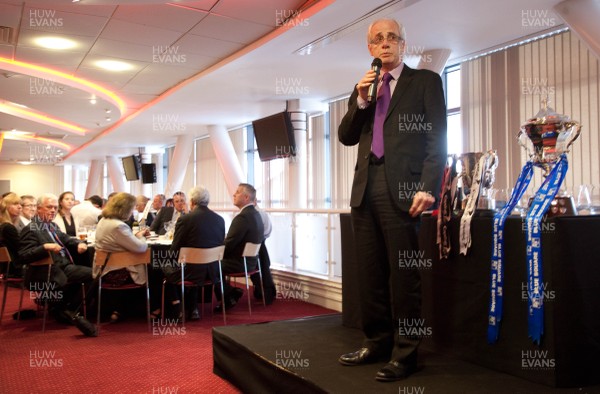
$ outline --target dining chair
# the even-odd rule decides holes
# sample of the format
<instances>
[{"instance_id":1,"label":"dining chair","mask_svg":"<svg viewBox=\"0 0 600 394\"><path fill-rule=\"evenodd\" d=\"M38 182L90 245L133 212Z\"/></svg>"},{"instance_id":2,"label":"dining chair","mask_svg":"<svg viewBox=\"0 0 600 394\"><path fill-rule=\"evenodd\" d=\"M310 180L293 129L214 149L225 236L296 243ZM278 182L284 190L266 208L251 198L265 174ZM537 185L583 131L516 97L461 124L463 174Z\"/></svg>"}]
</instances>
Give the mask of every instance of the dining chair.
<instances>
[{"instance_id":1,"label":"dining chair","mask_svg":"<svg viewBox=\"0 0 600 394\"><path fill-rule=\"evenodd\" d=\"M246 291L247 293L249 314L252 315L251 304L251 298L249 290L249 277L258 272L260 279L261 290L263 305L266 309L266 304L264 294L264 287L262 274L260 262L259 253L261 245L260 243L256 244L255 243L247 242L245 245L242 255L244 264L244 272L228 273L226 277L232 278L245 277ZM248 270L247 259L255 257L257 261L257 268L250 271Z\"/></svg>"},{"instance_id":2,"label":"dining chair","mask_svg":"<svg viewBox=\"0 0 600 394\"><path fill-rule=\"evenodd\" d=\"M1 324L5 309L9 284L18 285L20 286L20 297L19 306L17 314L17 320L20 320L20 314L22 306L24 292L25 288L24 283L24 278L22 274L21 277L10 277L10 266L12 261L7 247L0 247L0 264L6 264L6 270L2 270L2 283L4 288L3 292L3 296L1 309L0 314L0 324Z\"/></svg>"}]
</instances>

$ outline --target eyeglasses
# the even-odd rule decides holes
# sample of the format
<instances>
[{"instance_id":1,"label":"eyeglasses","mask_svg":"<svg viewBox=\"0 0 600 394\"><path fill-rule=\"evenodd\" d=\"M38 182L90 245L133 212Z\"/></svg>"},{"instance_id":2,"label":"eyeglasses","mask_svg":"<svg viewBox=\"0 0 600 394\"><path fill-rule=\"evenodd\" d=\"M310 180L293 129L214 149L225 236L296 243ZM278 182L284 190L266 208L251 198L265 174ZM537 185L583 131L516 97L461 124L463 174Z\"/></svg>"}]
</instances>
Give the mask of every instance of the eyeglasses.
<instances>
[{"instance_id":1,"label":"eyeglasses","mask_svg":"<svg viewBox=\"0 0 600 394\"><path fill-rule=\"evenodd\" d=\"M378 45L382 44L384 40L387 40L387 42L393 44L397 44L401 40L400 36L397 35L393 33L388 33L386 37L385 37L381 34L377 34L375 37L370 40L370 43L374 45Z\"/></svg>"}]
</instances>

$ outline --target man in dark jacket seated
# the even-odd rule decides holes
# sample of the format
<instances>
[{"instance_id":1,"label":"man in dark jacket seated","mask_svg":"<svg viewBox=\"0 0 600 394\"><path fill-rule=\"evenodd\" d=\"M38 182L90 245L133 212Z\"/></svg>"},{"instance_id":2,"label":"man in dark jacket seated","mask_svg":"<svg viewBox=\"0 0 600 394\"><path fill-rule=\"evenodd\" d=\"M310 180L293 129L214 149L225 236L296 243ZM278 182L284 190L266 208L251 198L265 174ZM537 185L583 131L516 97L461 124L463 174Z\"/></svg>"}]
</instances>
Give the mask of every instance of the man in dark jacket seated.
<instances>
[{"instance_id":1,"label":"man in dark jacket seated","mask_svg":"<svg viewBox=\"0 0 600 394\"><path fill-rule=\"evenodd\" d=\"M237 273L244 272L244 266L242 254L246 243L249 242L256 244L261 244L264 239L264 228L260 213L255 209L256 190L252 185L241 182L233 196L233 204L241 210L234 218L231 224L225 240L225 249L223 263L223 275L225 276L231 273ZM243 294L243 290L230 286L226 281L224 284L224 302L226 309L234 307ZM248 258L247 261L249 271L256 269L257 265L257 258ZM221 299L220 291L216 291L217 299ZM219 311L221 306L220 304L215 310ZM259 282L254 284L259 286Z\"/></svg>"},{"instance_id":2,"label":"man in dark jacket seated","mask_svg":"<svg viewBox=\"0 0 600 394\"><path fill-rule=\"evenodd\" d=\"M22 264L29 264L42 260L50 255L53 261L51 266L31 266L26 270L25 283L29 290L40 294L42 300L46 300L50 303L53 314L59 321L72 323L82 302L81 291L81 283L85 283L87 288L92 282L92 268L74 264L72 253L87 253L87 244L65 234L52 221L56 215L58 208L58 200L56 196L51 194L44 194L38 199L37 214L27 226L21 231L19 255ZM50 278L48 281L48 269L50 269Z\"/></svg>"}]
</instances>

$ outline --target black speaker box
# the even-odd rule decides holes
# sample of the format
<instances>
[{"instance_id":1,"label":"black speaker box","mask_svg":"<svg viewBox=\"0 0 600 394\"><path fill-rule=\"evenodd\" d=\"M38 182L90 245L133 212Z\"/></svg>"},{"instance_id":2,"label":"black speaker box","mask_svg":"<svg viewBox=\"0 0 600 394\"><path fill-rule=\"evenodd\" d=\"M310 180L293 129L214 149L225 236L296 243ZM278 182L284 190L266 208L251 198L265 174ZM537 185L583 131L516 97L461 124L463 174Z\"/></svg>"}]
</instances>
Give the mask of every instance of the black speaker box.
<instances>
[{"instance_id":1,"label":"black speaker box","mask_svg":"<svg viewBox=\"0 0 600 394\"><path fill-rule=\"evenodd\" d=\"M157 178L156 177L156 166L153 162L149 164L142 164L141 171L142 169L142 182L145 184L152 183L156 183Z\"/></svg>"}]
</instances>

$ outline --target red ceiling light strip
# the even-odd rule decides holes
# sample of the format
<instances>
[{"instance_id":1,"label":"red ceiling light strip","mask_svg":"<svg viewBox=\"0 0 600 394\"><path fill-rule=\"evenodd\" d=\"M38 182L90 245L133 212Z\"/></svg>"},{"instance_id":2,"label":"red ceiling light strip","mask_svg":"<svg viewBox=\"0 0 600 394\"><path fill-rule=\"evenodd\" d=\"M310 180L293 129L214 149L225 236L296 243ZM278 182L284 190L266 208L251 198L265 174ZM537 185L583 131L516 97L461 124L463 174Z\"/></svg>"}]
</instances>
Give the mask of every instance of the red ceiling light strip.
<instances>
[{"instance_id":1,"label":"red ceiling light strip","mask_svg":"<svg viewBox=\"0 0 600 394\"><path fill-rule=\"evenodd\" d=\"M14 103L6 101L0 101L0 111L8 114L54 127L81 135L85 135L87 131L86 129L74 124L55 118L51 117L48 115L39 111L24 107Z\"/></svg>"},{"instance_id":2,"label":"red ceiling light strip","mask_svg":"<svg viewBox=\"0 0 600 394\"><path fill-rule=\"evenodd\" d=\"M121 98L111 91L95 83L60 71L37 65L1 57L0 58L0 63L5 70L38 77L49 80L79 89L101 97L114 104L119 109L121 116L125 113L126 108L126 104Z\"/></svg>"}]
</instances>

